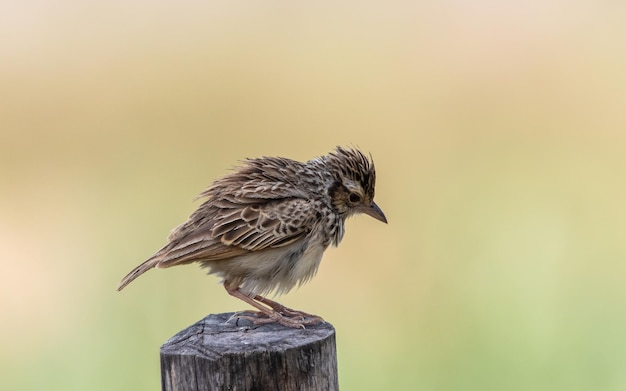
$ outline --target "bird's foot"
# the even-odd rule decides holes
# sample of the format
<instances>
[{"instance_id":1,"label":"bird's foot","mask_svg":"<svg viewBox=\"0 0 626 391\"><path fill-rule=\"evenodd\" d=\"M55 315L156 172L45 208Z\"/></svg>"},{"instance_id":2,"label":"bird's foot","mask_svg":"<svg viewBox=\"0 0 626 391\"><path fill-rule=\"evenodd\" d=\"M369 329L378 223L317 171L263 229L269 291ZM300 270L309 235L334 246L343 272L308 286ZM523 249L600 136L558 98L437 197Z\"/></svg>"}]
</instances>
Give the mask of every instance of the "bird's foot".
<instances>
[{"instance_id":1,"label":"bird's foot","mask_svg":"<svg viewBox=\"0 0 626 391\"><path fill-rule=\"evenodd\" d=\"M234 318L250 320L255 325L260 325L274 323L278 323L284 326L292 328L299 328L304 329L306 326L316 324L324 320L321 317L313 315L308 315L308 317L303 316L303 313L296 311L290 311L290 314L283 313L275 311L271 311L267 313L260 311L251 311L243 311L233 315Z\"/></svg>"},{"instance_id":2,"label":"bird's foot","mask_svg":"<svg viewBox=\"0 0 626 391\"><path fill-rule=\"evenodd\" d=\"M305 328L305 326L315 324L324 321L321 317L290 309L274 301L259 295L252 297L243 293L239 287L224 282L224 287L229 294L249 304L260 311L246 311L235 314L233 317L250 320L254 324L259 324L278 323L287 327L298 328Z\"/></svg>"},{"instance_id":3,"label":"bird's foot","mask_svg":"<svg viewBox=\"0 0 626 391\"><path fill-rule=\"evenodd\" d=\"M314 323L320 322L324 322L323 318L319 316L301 311L292 309L285 306L279 303L261 296L256 295L255 300L256 300L271 307L274 311L284 315L285 316L292 319L299 319L304 320L308 318L311 320L314 320Z\"/></svg>"},{"instance_id":4,"label":"bird's foot","mask_svg":"<svg viewBox=\"0 0 626 391\"><path fill-rule=\"evenodd\" d=\"M302 311L296 310L291 309L282 305L278 305L280 306L276 308L273 307L274 311L275 311L291 319L299 319L304 321L316 323L320 322L324 322L323 318L319 316L307 313Z\"/></svg>"}]
</instances>

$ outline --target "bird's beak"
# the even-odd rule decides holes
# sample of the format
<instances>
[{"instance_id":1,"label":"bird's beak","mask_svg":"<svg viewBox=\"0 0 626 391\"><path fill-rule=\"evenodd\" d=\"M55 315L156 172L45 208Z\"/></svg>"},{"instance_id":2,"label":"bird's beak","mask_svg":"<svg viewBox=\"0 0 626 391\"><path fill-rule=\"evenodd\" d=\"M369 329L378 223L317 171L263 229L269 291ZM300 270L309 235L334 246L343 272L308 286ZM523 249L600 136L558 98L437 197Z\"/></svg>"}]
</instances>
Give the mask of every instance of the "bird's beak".
<instances>
[{"instance_id":1,"label":"bird's beak","mask_svg":"<svg viewBox=\"0 0 626 391\"><path fill-rule=\"evenodd\" d=\"M372 202L370 206L368 207L364 207L361 211L366 214L384 223L387 223L387 220L383 212L378 206L376 203Z\"/></svg>"}]
</instances>

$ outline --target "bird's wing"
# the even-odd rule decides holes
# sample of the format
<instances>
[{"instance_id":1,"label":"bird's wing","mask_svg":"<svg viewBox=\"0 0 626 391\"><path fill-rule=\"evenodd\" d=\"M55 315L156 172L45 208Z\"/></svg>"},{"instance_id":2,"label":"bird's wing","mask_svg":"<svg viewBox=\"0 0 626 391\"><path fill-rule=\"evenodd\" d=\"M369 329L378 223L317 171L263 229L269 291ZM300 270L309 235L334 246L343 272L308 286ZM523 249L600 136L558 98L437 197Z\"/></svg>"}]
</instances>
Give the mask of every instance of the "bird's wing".
<instances>
[{"instance_id":1,"label":"bird's wing","mask_svg":"<svg viewBox=\"0 0 626 391\"><path fill-rule=\"evenodd\" d=\"M227 259L253 251L286 246L300 239L312 230L318 212L309 200L297 198L274 200L262 204L234 205L229 208L216 208L213 204L205 213L204 218L197 221L185 223L174 231L170 237L170 243L154 256L160 258L157 267L166 267L196 261L209 261Z\"/></svg>"},{"instance_id":2,"label":"bird's wing","mask_svg":"<svg viewBox=\"0 0 626 391\"><path fill-rule=\"evenodd\" d=\"M236 246L251 251L256 251L271 247L281 247L295 242L312 229L314 218L316 213L309 200L295 198L284 200L276 201L257 206L249 205L239 209L231 210L225 210L212 229L213 236L220 239L223 244L230 246Z\"/></svg>"}]
</instances>

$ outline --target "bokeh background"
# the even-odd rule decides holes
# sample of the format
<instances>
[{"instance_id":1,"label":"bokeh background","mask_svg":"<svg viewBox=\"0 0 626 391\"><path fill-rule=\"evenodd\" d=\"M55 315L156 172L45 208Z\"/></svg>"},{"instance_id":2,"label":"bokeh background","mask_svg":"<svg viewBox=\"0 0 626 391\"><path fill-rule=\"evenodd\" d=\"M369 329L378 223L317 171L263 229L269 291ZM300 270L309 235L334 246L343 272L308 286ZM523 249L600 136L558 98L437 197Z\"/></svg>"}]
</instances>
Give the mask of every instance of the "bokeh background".
<instances>
[{"instance_id":1,"label":"bokeh background","mask_svg":"<svg viewBox=\"0 0 626 391\"><path fill-rule=\"evenodd\" d=\"M355 145L373 154L378 172L377 200L390 220L386 226L366 216L350 219L342 246L328 251L315 280L281 299L287 305L320 314L337 328L340 383L343 390L625 390L626 378L626 7L620 1L537 1L513 2L452 0L440 2L141 1L28 1L0 2L0 390L159 390L159 346L174 334L208 314L244 309L246 305L226 295L217 279L192 266L149 272L119 294L115 289L121 277L163 245L168 232L194 211L193 197L242 158L271 154L304 160L326 153L336 145Z\"/></svg>"}]
</instances>

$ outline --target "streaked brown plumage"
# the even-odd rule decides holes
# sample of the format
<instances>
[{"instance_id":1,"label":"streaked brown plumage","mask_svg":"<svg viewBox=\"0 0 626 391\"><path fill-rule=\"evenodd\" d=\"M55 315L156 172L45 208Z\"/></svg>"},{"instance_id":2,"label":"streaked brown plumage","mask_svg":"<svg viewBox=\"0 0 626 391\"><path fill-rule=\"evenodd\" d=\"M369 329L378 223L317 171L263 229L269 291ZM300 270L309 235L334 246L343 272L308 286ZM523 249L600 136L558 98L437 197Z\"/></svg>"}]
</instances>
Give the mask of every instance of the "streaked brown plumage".
<instances>
[{"instance_id":1,"label":"streaked brown plumage","mask_svg":"<svg viewBox=\"0 0 626 391\"><path fill-rule=\"evenodd\" d=\"M316 272L323 253L330 244L338 245L344 235L344 223L347 217L357 213L364 213L386 223L385 215L374 202L375 170L373 162L358 150L338 147L334 152L304 163L285 158L267 157L246 160L244 165L217 181L198 196L207 198L189 218L169 235L167 245L128 274L121 282L119 291L147 270L197 262L221 278L228 293L247 302L259 310L262 317L246 317L257 323L277 322L290 327L299 327L320 321L320 317L289 309L262 296L274 291L280 295L309 280Z\"/></svg>"}]
</instances>

